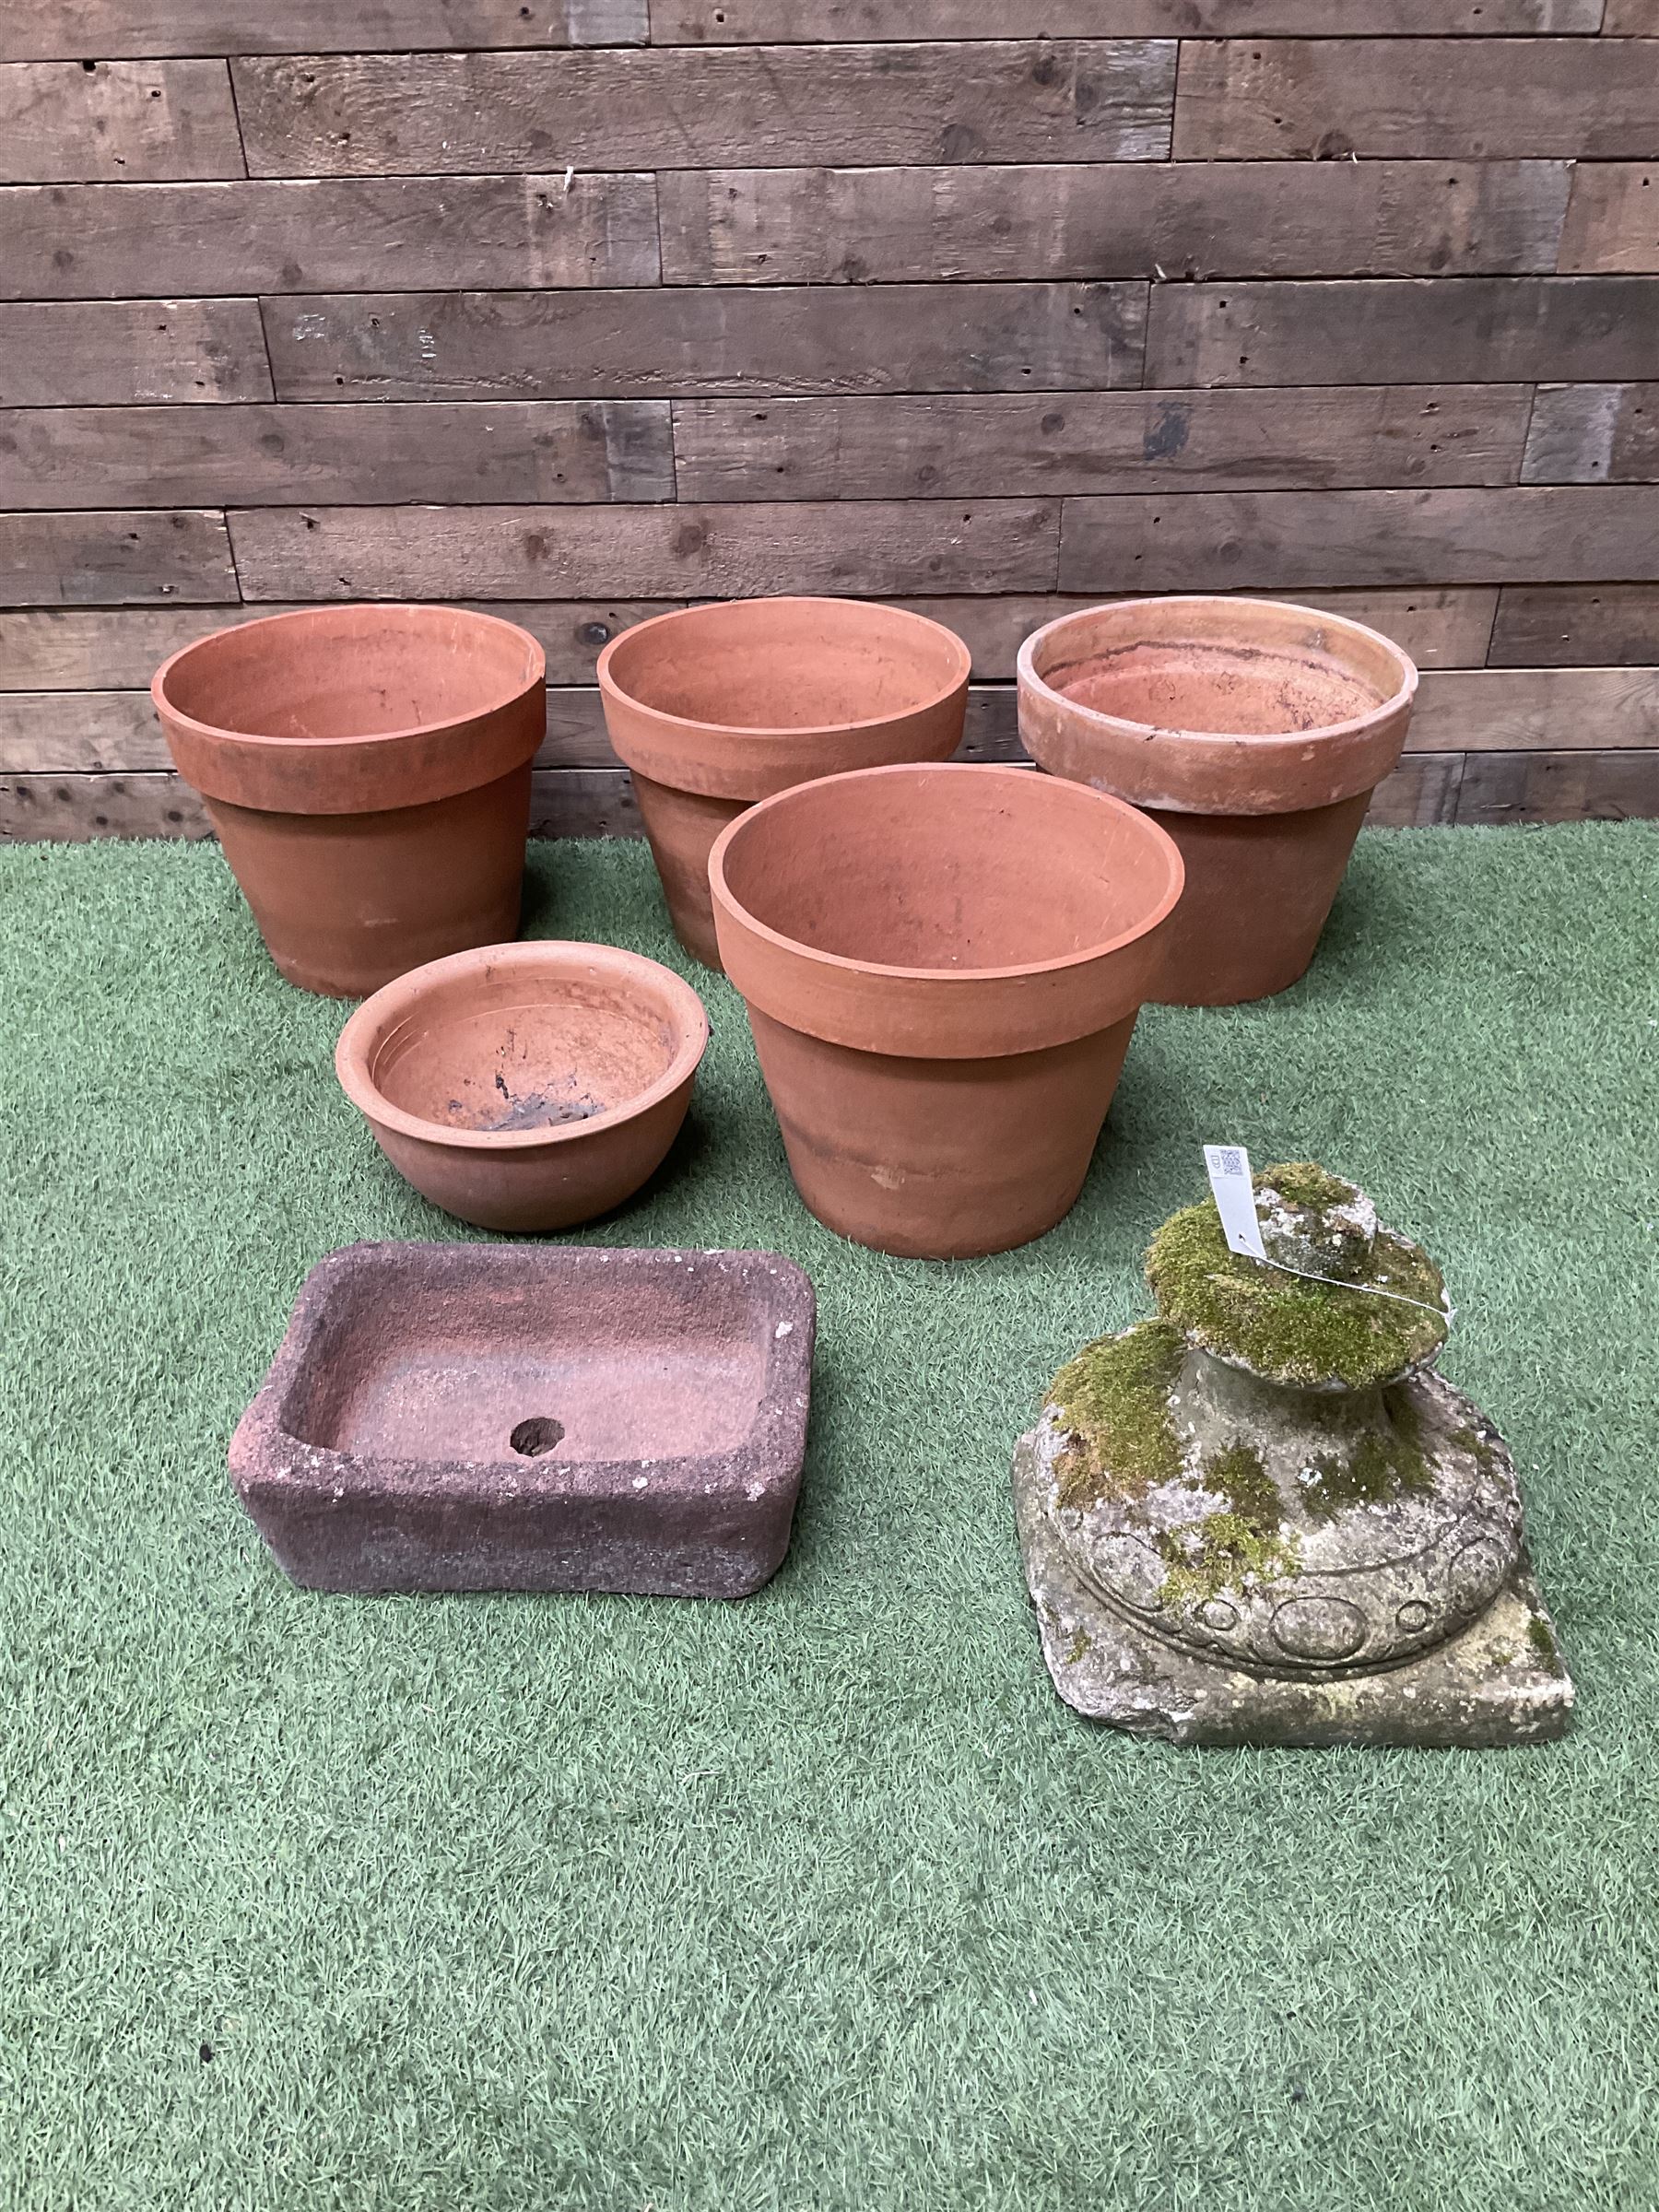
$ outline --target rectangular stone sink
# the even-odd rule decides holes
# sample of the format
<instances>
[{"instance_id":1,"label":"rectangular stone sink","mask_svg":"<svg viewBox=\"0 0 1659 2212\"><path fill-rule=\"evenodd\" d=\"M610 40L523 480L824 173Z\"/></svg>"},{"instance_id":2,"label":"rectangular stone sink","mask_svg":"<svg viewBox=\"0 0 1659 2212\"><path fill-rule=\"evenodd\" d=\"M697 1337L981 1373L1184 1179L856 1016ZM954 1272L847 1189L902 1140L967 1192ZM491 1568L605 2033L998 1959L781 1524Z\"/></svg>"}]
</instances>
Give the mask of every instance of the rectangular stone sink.
<instances>
[{"instance_id":1,"label":"rectangular stone sink","mask_svg":"<svg viewBox=\"0 0 1659 2212\"><path fill-rule=\"evenodd\" d=\"M798 1265L771 1253L379 1241L333 1253L308 1276L274 1364L234 1433L229 1459L234 1485L278 1564L300 1585L332 1591L594 1591L733 1597L751 1593L776 1572L788 1547L805 1448L815 1323L814 1288Z\"/></svg>"}]
</instances>

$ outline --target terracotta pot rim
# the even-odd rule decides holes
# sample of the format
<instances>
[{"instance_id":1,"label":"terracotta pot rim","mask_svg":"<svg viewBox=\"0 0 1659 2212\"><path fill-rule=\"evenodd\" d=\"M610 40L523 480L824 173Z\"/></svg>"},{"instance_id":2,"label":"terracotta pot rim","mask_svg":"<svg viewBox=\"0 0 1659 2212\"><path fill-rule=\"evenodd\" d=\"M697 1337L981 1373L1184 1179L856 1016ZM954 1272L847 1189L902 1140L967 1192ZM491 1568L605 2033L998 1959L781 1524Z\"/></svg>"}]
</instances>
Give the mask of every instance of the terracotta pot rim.
<instances>
[{"instance_id":1,"label":"terracotta pot rim","mask_svg":"<svg viewBox=\"0 0 1659 2212\"><path fill-rule=\"evenodd\" d=\"M993 763L946 761L894 764L849 771L796 784L745 810L719 835L709 857L712 898L745 932L788 955L848 976L962 987L1055 975L1087 967L1146 937L1169 917L1182 896L1185 869L1174 840L1143 811L1129 802L1090 786L1058 778L1042 779L1049 789L1063 788L1079 804L1103 808L1131 820L1149 842L1167 849L1168 880L1162 898L1135 925L1116 935L1053 959L995 967L922 968L861 960L826 951L773 929L744 906L727 886L724 865L727 850L764 811L785 806L800 794L833 785L886 777L949 775L1000 779L1012 790L1025 790L1037 772L1028 768Z\"/></svg>"},{"instance_id":2,"label":"terracotta pot rim","mask_svg":"<svg viewBox=\"0 0 1659 2212\"><path fill-rule=\"evenodd\" d=\"M163 662L150 681L151 699L157 709L207 745L253 748L276 754L297 754L321 759L331 747L371 748L435 735L502 712L546 681L546 652L532 633L506 618L466 607L406 601L341 601L292 609L223 627L178 649ZM440 615L473 625L491 627L516 634L533 650L527 675L495 698L484 700L463 713L384 730L357 733L348 737L319 740L243 731L202 722L182 710L168 697L169 678L188 657L212 647L227 635L291 624L314 624L319 617L344 615L367 610L379 614Z\"/></svg>"},{"instance_id":3,"label":"terracotta pot rim","mask_svg":"<svg viewBox=\"0 0 1659 2212\"><path fill-rule=\"evenodd\" d=\"M1198 745L1220 742L1263 747L1293 742L1299 746L1339 742L1365 732L1384 717L1411 705L1419 682L1417 665L1391 638L1350 618L1290 601L1223 594L1190 594L1112 598L1058 616L1025 638L1017 655L1017 677L1088 725L1145 733L1161 744ZM1035 668L1035 653L1041 643L1071 625L1100 612L1120 607L1213 607L1218 605L1269 608L1301 616L1379 646L1403 668L1402 678L1395 691L1359 716L1309 728L1269 733L1189 730L1175 724L1143 723L1090 707L1057 689Z\"/></svg>"},{"instance_id":4,"label":"terracotta pot rim","mask_svg":"<svg viewBox=\"0 0 1659 2212\"><path fill-rule=\"evenodd\" d=\"M612 1129L647 1113L689 1082L702 1059L711 1034L707 1012L692 986L662 964L620 947L580 941L530 939L455 953L417 968L385 984L359 1006L343 1027L335 1052L336 1076L349 1100L373 1124L442 1147L498 1155L546 1149ZM581 968L596 968L641 987L641 995L654 996L678 1030L678 1044L669 1066L651 1086L599 1115L542 1128L505 1132L475 1130L430 1122L394 1104L376 1085L371 1070L374 1048L398 1018L417 1005L429 988L487 962L495 969L518 969L555 978Z\"/></svg>"},{"instance_id":5,"label":"terracotta pot rim","mask_svg":"<svg viewBox=\"0 0 1659 2212\"><path fill-rule=\"evenodd\" d=\"M599 690L660 728L666 736L684 730L742 740L798 742L815 735L849 735L888 727L897 721L935 711L947 703L970 678L972 658L968 645L944 624L904 606L848 596L784 594L753 595L736 599L701 601L691 606L672 609L623 629L603 648L595 667ZM770 725L711 723L661 710L627 689L611 673L611 660L620 648L646 632L707 616L712 610L756 606L778 607L853 606L892 617L898 624L920 627L948 641L959 665L948 681L900 708L854 720Z\"/></svg>"}]
</instances>

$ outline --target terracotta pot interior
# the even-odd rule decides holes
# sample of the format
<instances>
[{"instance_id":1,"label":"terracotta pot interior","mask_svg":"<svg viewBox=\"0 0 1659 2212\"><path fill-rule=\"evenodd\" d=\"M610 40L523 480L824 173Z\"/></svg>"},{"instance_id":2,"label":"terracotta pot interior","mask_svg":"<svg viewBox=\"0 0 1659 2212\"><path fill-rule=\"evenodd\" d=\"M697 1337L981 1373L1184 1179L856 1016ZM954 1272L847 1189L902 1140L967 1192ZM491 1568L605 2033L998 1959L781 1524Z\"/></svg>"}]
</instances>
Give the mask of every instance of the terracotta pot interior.
<instances>
[{"instance_id":1,"label":"terracotta pot interior","mask_svg":"<svg viewBox=\"0 0 1659 2212\"><path fill-rule=\"evenodd\" d=\"M744 816L724 853L725 888L752 919L795 944L858 962L911 971L987 971L1049 963L1094 950L1141 929L1170 892L1172 862L1161 840L1136 817L1102 806L1081 787L1020 771L920 768L841 777L797 788Z\"/></svg>"},{"instance_id":2,"label":"terracotta pot interior","mask_svg":"<svg viewBox=\"0 0 1659 2212\"><path fill-rule=\"evenodd\" d=\"M389 1104L441 1130L453 1129L503 1135L582 1123L629 1106L666 1077L685 1041L676 1007L632 977L551 972L536 975L516 966L485 980L473 971L438 982L395 1019L367 1054L369 1078Z\"/></svg>"},{"instance_id":3,"label":"terracotta pot interior","mask_svg":"<svg viewBox=\"0 0 1659 2212\"><path fill-rule=\"evenodd\" d=\"M1385 703L1389 696L1327 654L1221 643L1159 640L1131 643L1044 673L1047 685L1076 703L1121 720L1155 727L1250 736L1272 736L1324 729L1365 717Z\"/></svg>"},{"instance_id":4,"label":"terracotta pot interior","mask_svg":"<svg viewBox=\"0 0 1659 2212\"><path fill-rule=\"evenodd\" d=\"M454 609L392 606L321 609L248 624L217 633L178 656L167 675L167 700L173 711L210 728L248 735L293 740L335 741L442 725L484 714L514 700L536 673L534 642L510 624Z\"/></svg>"},{"instance_id":5,"label":"terracotta pot interior","mask_svg":"<svg viewBox=\"0 0 1659 2212\"><path fill-rule=\"evenodd\" d=\"M628 631L613 651L608 673L618 688L639 704L673 717L713 726L761 731L842 727L912 713L941 699L964 678L963 648L938 626L898 609L832 601L736 603L687 610Z\"/></svg>"}]
</instances>

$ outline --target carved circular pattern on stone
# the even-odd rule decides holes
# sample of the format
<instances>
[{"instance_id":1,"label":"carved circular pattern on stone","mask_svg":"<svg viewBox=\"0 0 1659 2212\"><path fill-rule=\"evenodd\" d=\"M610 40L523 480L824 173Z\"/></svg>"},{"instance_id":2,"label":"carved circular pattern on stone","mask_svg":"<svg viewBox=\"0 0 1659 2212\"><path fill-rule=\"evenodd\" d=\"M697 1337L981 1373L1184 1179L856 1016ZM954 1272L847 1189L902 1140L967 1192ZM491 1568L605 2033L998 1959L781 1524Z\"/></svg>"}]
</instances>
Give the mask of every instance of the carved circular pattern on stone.
<instances>
[{"instance_id":1,"label":"carved circular pattern on stone","mask_svg":"<svg viewBox=\"0 0 1659 2212\"><path fill-rule=\"evenodd\" d=\"M1352 1657L1366 1641L1367 1622L1361 1608L1341 1598L1320 1595L1296 1597L1278 1606L1270 1624L1274 1641L1288 1656L1301 1662L1334 1665Z\"/></svg>"},{"instance_id":2,"label":"carved circular pattern on stone","mask_svg":"<svg viewBox=\"0 0 1659 2212\"><path fill-rule=\"evenodd\" d=\"M1495 1594L1508 1570L1508 1557L1492 1535L1478 1537L1464 1547L1453 1561L1450 1573L1451 1603L1457 1613L1467 1616L1484 1607Z\"/></svg>"},{"instance_id":3,"label":"carved circular pattern on stone","mask_svg":"<svg viewBox=\"0 0 1659 2212\"><path fill-rule=\"evenodd\" d=\"M1122 1604L1140 1612L1157 1611L1160 1606L1164 1565L1156 1552L1139 1538L1121 1532L1104 1538L1093 1555L1094 1573L1104 1592Z\"/></svg>"},{"instance_id":4,"label":"carved circular pattern on stone","mask_svg":"<svg viewBox=\"0 0 1659 2212\"><path fill-rule=\"evenodd\" d=\"M1395 1616L1396 1626L1403 1633L1415 1636L1428 1628L1433 1617L1433 1608L1424 1601L1413 1599L1400 1604Z\"/></svg>"},{"instance_id":5,"label":"carved circular pattern on stone","mask_svg":"<svg viewBox=\"0 0 1659 2212\"><path fill-rule=\"evenodd\" d=\"M1199 1618L1205 1627L1218 1634L1229 1634L1238 1627L1239 1616L1236 1607L1223 1599L1210 1599L1200 1608Z\"/></svg>"}]
</instances>

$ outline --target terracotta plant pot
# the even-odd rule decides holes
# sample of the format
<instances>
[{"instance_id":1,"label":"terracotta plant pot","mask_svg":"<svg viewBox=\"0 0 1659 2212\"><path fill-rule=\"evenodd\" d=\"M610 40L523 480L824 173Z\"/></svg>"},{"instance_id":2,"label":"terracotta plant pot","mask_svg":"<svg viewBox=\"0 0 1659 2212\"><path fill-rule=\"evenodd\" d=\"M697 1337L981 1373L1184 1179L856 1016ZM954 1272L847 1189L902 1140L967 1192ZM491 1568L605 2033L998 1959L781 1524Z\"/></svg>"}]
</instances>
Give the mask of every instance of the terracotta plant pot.
<instances>
[{"instance_id":1,"label":"terracotta plant pot","mask_svg":"<svg viewBox=\"0 0 1659 2212\"><path fill-rule=\"evenodd\" d=\"M688 983L653 961L615 947L583 943L533 941L470 951L430 963L384 986L354 1013L339 1037L335 1059L339 1080L394 1166L433 1204L465 1221L499 1230L544 1231L568 1228L604 1213L630 1196L658 1168L681 1127L709 1032L702 1004Z\"/></svg>"},{"instance_id":2,"label":"terracotta plant pot","mask_svg":"<svg viewBox=\"0 0 1659 2212\"><path fill-rule=\"evenodd\" d=\"M712 968L721 964L707 881L710 851L721 831L744 807L799 782L831 773L891 763L947 759L962 740L970 665L969 648L943 626L901 608L832 598L783 597L700 606L653 618L618 635L600 653L597 673L611 744L629 766L677 935L689 952Z\"/></svg>"},{"instance_id":3,"label":"terracotta plant pot","mask_svg":"<svg viewBox=\"0 0 1659 2212\"><path fill-rule=\"evenodd\" d=\"M224 851L279 971L300 987L335 996L359 996L428 959L516 935L529 816L531 762L546 731L545 653L529 633L494 617L434 606L368 605L310 608L218 631L172 655L154 677L151 692L178 770L202 794Z\"/></svg>"},{"instance_id":4,"label":"terracotta plant pot","mask_svg":"<svg viewBox=\"0 0 1659 2212\"><path fill-rule=\"evenodd\" d=\"M1242 598L1192 596L1113 603L1064 616L1027 638L1018 656L1018 724L1023 745L1046 771L1128 800L1151 814L1178 841L1187 867L1187 888L1168 942L1168 970L1149 996L1181 1005L1225 1005L1268 995L1294 983L1310 963L1376 784L1395 767L1405 740L1418 678L1413 663L1390 641L1351 620L1296 606Z\"/></svg>"},{"instance_id":5,"label":"terracotta plant pot","mask_svg":"<svg viewBox=\"0 0 1659 2212\"><path fill-rule=\"evenodd\" d=\"M714 912L724 966L747 1002L756 1046L800 1194L813 1214L844 1236L900 1256L953 1257L1000 1251L1041 1235L1067 1212L1081 1188L1183 877L1179 850L1159 826L1118 800L1020 769L951 763L863 771L802 784L759 805L726 828L710 860Z\"/></svg>"}]
</instances>

